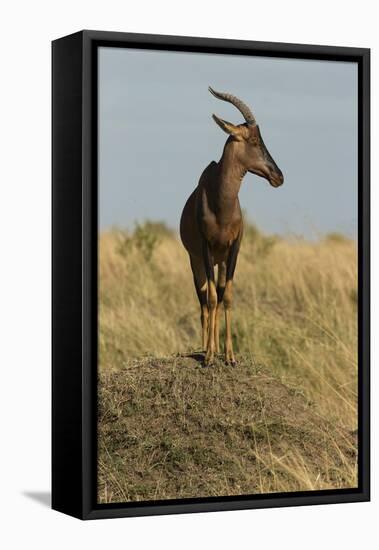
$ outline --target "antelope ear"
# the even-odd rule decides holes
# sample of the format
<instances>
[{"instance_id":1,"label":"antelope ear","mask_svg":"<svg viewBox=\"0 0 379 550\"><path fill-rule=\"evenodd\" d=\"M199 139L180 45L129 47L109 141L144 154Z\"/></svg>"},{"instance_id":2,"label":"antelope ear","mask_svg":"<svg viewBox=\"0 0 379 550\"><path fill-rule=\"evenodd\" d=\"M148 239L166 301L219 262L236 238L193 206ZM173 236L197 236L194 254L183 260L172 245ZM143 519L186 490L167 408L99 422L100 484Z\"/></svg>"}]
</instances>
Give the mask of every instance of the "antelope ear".
<instances>
[{"instance_id":1,"label":"antelope ear","mask_svg":"<svg viewBox=\"0 0 379 550\"><path fill-rule=\"evenodd\" d=\"M233 124L218 117L214 114L213 113L212 117L215 122L219 125L222 130L229 134L238 139L241 139L242 137L241 129Z\"/></svg>"}]
</instances>

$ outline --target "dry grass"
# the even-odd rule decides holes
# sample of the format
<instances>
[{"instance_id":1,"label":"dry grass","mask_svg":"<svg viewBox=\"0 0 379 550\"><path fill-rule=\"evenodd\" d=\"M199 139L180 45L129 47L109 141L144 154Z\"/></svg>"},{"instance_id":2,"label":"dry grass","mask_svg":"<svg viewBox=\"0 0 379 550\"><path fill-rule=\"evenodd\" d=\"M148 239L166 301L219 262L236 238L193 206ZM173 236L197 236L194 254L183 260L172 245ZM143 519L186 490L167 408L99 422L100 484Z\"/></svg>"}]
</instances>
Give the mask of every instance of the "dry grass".
<instances>
[{"instance_id":1,"label":"dry grass","mask_svg":"<svg viewBox=\"0 0 379 550\"><path fill-rule=\"evenodd\" d=\"M186 254L176 236L160 224L144 224L131 234L116 230L102 234L100 241L100 321L99 501L104 502L275 492L356 486L357 366L357 254L355 243L337 234L313 243L300 240L288 240L264 236L252 226L247 227L235 276L235 301L233 327L238 364L235 370L220 363L212 369L204 369L198 361L185 355L199 350L200 338L198 307Z\"/></svg>"}]
</instances>

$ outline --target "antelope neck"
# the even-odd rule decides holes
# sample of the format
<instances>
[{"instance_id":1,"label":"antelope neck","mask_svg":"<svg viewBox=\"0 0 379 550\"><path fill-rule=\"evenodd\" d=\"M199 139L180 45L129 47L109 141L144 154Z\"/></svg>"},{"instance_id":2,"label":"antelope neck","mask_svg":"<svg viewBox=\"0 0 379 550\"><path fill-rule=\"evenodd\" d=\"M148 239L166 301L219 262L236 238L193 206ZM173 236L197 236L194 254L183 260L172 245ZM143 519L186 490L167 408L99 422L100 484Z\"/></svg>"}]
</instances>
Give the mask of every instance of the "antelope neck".
<instances>
[{"instance_id":1,"label":"antelope neck","mask_svg":"<svg viewBox=\"0 0 379 550\"><path fill-rule=\"evenodd\" d=\"M217 211L216 215L219 222L222 224L228 223L232 218L234 214L238 199L238 195L241 185L243 177L247 174L247 169L239 162L237 160L233 154L226 154L225 150L224 153L218 164L218 180L216 201Z\"/></svg>"}]
</instances>

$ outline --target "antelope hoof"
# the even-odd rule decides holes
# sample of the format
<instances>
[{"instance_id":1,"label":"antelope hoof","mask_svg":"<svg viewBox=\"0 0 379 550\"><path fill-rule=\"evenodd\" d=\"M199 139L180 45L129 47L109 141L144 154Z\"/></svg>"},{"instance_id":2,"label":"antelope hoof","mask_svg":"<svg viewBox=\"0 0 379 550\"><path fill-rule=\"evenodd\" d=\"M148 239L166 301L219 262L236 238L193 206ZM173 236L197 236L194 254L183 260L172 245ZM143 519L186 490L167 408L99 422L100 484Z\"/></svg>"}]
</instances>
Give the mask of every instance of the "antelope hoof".
<instances>
[{"instance_id":1,"label":"antelope hoof","mask_svg":"<svg viewBox=\"0 0 379 550\"><path fill-rule=\"evenodd\" d=\"M237 363L234 356L233 352L227 352L225 358L225 363L230 366L235 367Z\"/></svg>"},{"instance_id":2,"label":"antelope hoof","mask_svg":"<svg viewBox=\"0 0 379 550\"><path fill-rule=\"evenodd\" d=\"M212 352L207 351L206 356L205 354L204 365L206 367L212 366L214 363L214 353Z\"/></svg>"}]
</instances>

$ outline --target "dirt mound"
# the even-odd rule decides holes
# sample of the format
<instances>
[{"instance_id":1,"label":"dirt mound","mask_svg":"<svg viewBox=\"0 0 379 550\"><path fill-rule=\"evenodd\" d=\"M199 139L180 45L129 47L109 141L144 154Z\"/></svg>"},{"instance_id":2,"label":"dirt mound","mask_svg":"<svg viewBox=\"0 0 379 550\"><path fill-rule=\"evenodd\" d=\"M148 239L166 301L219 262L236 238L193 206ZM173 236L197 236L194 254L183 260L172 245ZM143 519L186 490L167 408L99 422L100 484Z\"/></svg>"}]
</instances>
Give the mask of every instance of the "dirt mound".
<instances>
[{"instance_id":1,"label":"dirt mound","mask_svg":"<svg viewBox=\"0 0 379 550\"><path fill-rule=\"evenodd\" d=\"M99 502L112 502L209 496L218 496L350 487L356 484L356 442L354 434L319 415L315 406L308 402L301 393L285 385L265 368L248 359L241 359L236 368L227 367L220 362L211 368L203 368L199 357L195 356L140 360L124 365L124 369L102 373L99 380Z\"/></svg>"}]
</instances>

